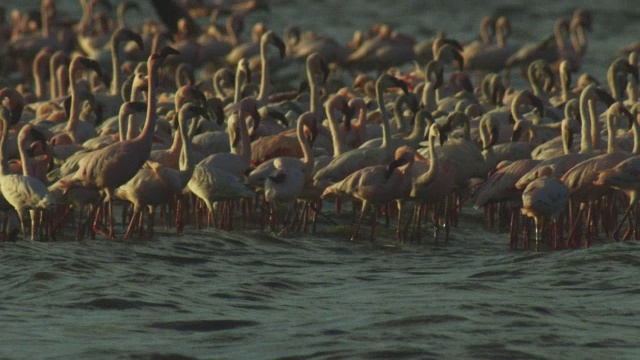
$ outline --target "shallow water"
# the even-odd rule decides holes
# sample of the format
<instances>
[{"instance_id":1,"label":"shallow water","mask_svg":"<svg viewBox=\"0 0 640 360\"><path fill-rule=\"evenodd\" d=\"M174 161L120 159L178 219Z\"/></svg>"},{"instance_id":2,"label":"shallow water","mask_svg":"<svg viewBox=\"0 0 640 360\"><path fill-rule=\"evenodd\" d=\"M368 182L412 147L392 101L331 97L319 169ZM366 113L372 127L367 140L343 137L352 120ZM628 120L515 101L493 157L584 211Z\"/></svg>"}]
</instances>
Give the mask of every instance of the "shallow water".
<instances>
[{"instance_id":1,"label":"shallow water","mask_svg":"<svg viewBox=\"0 0 640 360\"><path fill-rule=\"evenodd\" d=\"M285 238L254 230L227 232L212 230L196 231L190 226L181 237L166 229L149 241L73 241L0 243L0 358L304 358L475 358L479 359L640 358L640 345L637 312L639 289L640 242L611 243L601 240L589 249L551 252L509 251L507 234L484 230L480 212L466 207L459 227L452 229L450 240L399 245L390 239L391 232L382 229L377 242L348 242L349 228L347 219L335 230L326 221L316 235L295 235ZM543 1L535 10L516 2L485 1L477 4L451 0L425 9L422 1L402 1L390 6L384 1L334 2L273 1L272 12L251 15L249 23L261 18L278 30L294 19L306 28L326 31L345 41L355 29L362 29L376 21L386 21L423 39L444 28L450 36L465 40L474 38L480 16L493 13L509 15L513 22L513 41L522 43L542 38L550 29L556 16L573 12L575 2ZM618 2L612 6L588 0L580 5L594 10L594 27L584 68L602 80L617 47L636 39L640 24L627 22L639 15L634 2ZM69 11L76 1L65 1L59 7ZM29 6L37 1L20 2Z\"/></svg>"}]
</instances>

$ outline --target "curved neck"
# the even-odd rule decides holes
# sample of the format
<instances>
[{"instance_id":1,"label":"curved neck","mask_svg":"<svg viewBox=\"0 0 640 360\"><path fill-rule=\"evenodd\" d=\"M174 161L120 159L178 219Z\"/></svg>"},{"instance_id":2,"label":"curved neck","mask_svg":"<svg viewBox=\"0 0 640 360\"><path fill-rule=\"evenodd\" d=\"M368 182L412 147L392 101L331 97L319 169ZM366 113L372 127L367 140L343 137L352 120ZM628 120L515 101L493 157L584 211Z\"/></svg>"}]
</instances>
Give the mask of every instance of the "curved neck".
<instances>
[{"instance_id":1,"label":"curved neck","mask_svg":"<svg viewBox=\"0 0 640 360\"><path fill-rule=\"evenodd\" d=\"M110 89L111 95L118 95L121 87L122 87L122 76L120 71L120 67L119 46L121 40L118 36L114 36L111 40L110 44L111 52L112 66L112 70L113 78L111 82L111 87Z\"/></svg>"},{"instance_id":2,"label":"curved neck","mask_svg":"<svg viewBox=\"0 0 640 360\"><path fill-rule=\"evenodd\" d=\"M1 119L2 123L2 133L0 137L0 175L5 175L9 174L8 163L6 158L8 133L8 119L3 118Z\"/></svg>"},{"instance_id":3,"label":"curved neck","mask_svg":"<svg viewBox=\"0 0 640 360\"><path fill-rule=\"evenodd\" d=\"M430 159L430 165L429 170L419 177L415 182L423 184L430 182L435 178L437 174L437 170L439 166L439 161L438 156L435 150L435 146L436 136L432 134L429 134L429 141L428 143Z\"/></svg>"},{"instance_id":4,"label":"curved neck","mask_svg":"<svg viewBox=\"0 0 640 360\"><path fill-rule=\"evenodd\" d=\"M180 171L182 186L185 187L189 181L193 173L194 169L194 161L192 149L190 140L187 136L187 132L185 120L183 116L179 116L179 127L178 131L180 139L182 144L181 153L181 159L185 162L180 161L179 167ZM195 119L192 120L195 122Z\"/></svg>"},{"instance_id":5,"label":"curved neck","mask_svg":"<svg viewBox=\"0 0 640 360\"><path fill-rule=\"evenodd\" d=\"M617 147L615 143L615 139L616 135L615 132L614 123L615 117L611 114L611 110L609 110L609 112L607 116L607 153L613 153L617 151Z\"/></svg>"},{"instance_id":6,"label":"curved neck","mask_svg":"<svg viewBox=\"0 0 640 360\"><path fill-rule=\"evenodd\" d=\"M44 100L45 97L44 92L44 79L45 75L43 69L45 69L47 57L43 56L44 57L37 58L35 62L34 60L33 71L36 98L39 100Z\"/></svg>"},{"instance_id":7,"label":"curved neck","mask_svg":"<svg viewBox=\"0 0 640 360\"><path fill-rule=\"evenodd\" d=\"M247 112L240 109L239 123L240 133L241 149L240 156L244 160L246 164L249 164L251 159L251 143L246 122Z\"/></svg>"},{"instance_id":8,"label":"curved neck","mask_svg":"<svg viewBox=\"0 0 640 360\"><path fill-rule=\"evenodd\" d=\"M260 41L260 45L261 72L261 80L259 93L256 99L258 101L265 101L268 97L267 88L269 84L270 79L269 78L269 69L267 60L266 55L267 38L263 38L265 39Z\"/></svg>"},{"instance_id":9,"label":"curved neck","mask_svg":"<svg viewBox=\"0 0 640 360\"><path fill-rule=\"evenodd\" d=\"M299 118L296 131L299 143L301 147L303 154L303 162L305 165L305 178L307 179L310 177L313 170L314 162L314 158L311 147L307 141L306 137L304 133L304 122Z\"/></svg>"},{"instance_id":10,"label":"curved neck","mask_svg":"<svg viewBox=\"0 0 640 360\"><path fill-rule=\"evenodd\" d=\"M382 132L383 134L381 147L386 148L391 140L390 127L385 107L383 95L383 90L379 84L376 89L376 99L378 103L378 109L381 113L382 127Z\"/></svg>"},{"instance_id":11,"label":"curved neck","mask_svg":"<svg viewBox=\"0 0 640 360\"><path fill-rule=\"evenodd\" d=\"M588 154L592 153L593 149L592 144L592 140L590 132L591 123L589 107L590 103L594 100L589 99L589 94L585 91L581 94L580 103L580 115L582 120L581 125L581 146L580 153L584 154Z\"/></svg>"},{"instance_id":12,"label":"curved neck","mask_svg":"<svg viewBox=\"0 0 640 360\"><path fill-rule=\"evenodd\" d=\"M334 110L332 109L331 102L328 102L326 107L327 117L329 121L329 125L332 139L333 147L333 156L336 157L344 152L344 141L342 132L339 130L337 122L334 115Z\"/></svg>"},{"instance_id":13,"label":"curved neck","mask_svg":"<svg viewBox=\"0 0 640 360\"><path fill-rule=\"evenodd\" d=\"M22 168L22 172L24 176L33 176L33 172L31 170L31 165L30 160L27 154L26 143L26 137L21 137L19 136L18 146Z\"/></svg>"},{"instance_id":14,"label":"curved neck","mask_svg":"<svg viewBox=\"0 0 640 360\"><path fill-rule=\"evenodd\" d=\"M495 32L496 39L496 43L499 48L503 48L506 42L506 37L504 31L504 29L500 25L496 27L496 34Z\"/></svg>"},{"instance_id":15,"label":"curved neck","mask_svg":"<svg viewBox=\"0 0 640 360\"><path fill-rule=\"evenodd\" d=\"M74 132L78 122L81 109L80 108L80 102L78 98L79 96L77 83L74 75L78 70L73 66L69 71L69 80L71 87L71 102L69 118L66 126L66 130L71 134Z\"/></svg>"},{"instance_id":16,"label":"curved neck","mask_svg":"<svg viewBox=\"0 0 640 360\"><path fill-rule=\"evenodd\" d=\"M67 95L67 91L69 87L69 82L70 78L68 65L63 64L57 69L56 73L58 81L57 80L58 90L57 97L62 97Z\"/></svg>"},{"instance_id":17,"label":"curved neck","mask_svg":"<svg viewBox=\"0 0 640 360\"><path fill-rule=\"evenodd\" d=\"M155 129L156 119L156 88L157 76L159 64L155 63L150 64L149 69L148 81L147 110L146 118L143 130L134 140L143 141L149 144L149 151Z\"/></svg>"},{"instance_id":18,"label":"curved neck","mask_svg":"<svg viewBox=\"0 0 640 360\"><path fill-rule=\"evenodd\" d=\"M634 146L632 152L633 155L640 155L640 128L638 125L638 114L634 112L632 115L633 119L632 125L632 129L634 141Z\"/></svg>"},{"instance_id":19,"label":"curved neck","mask_svg":"<svg viewBox=\"0 0 640 360\"><path fill-rule=\"evenodd\" d=\"M435 84L432 82L426 82L423 89L421 101L424 106L429 112L434 112L437 108L437 103L435 91Z\"/></svg>"},{"instance_id":20,"label":"curved neck","mask_svg":"<svg viewBox=\"0 0 640 360\"><path fill-rule=\"evenodd\" d=\"M235 78L234 97L234 103L238 103L240 101L241 97L241 93L242 85L248 81L246 72L242 69L240 65L238 65ZM217 87L219 86L215 80L214 83L214 87L216 87L216 92L218 92L218 88Z\"/></svg>"},{"instance_id":21,"label":"curved neck","mask_svg":"<svg viewBox=\"0 0 640 360\"><path fill-rule=\"evenodd\" d=\"M318 105L319 101L319 94L316 82L314 78L313 69L307 63L307 78L309 86L310 98L310 112L315 115L318 120L322 118L319 109ZM326 115L329 116L329 114Z\"/></svg>"},{"instance_id":22,"label":"curved neck","mask_svg":"<svg viewBox=\"0 0 640 360\"><path fill-rule=\"evenodd\" d=\"M406 139L409 140L418 140L423 138L425 132L426 126L426 122L424 113L419 112L415 116L414 126L412 132L408 135Z\"/></svg>"},{"instance_id":23,"label":"curved neck","mask_svg":"<svg viewBox=\"0 0 640 360\"><path fill-rule=\"evenodd\" d=\"M570 144L573 135L570 128L568 119L566 119L562 122L561 127L561 134L563 149L564 154L568 154L571 152L571 148Z\"/></svg>"},{"instance_id":24,"label":"curved neck","mask_svg":"<svg viewBox=\"0 0 640 360\"><path fill-rule=\"evenodd\" d=\"M529 66L528 73L528 78L532 91L535 96L539 96L542 92L540 85L536 76L536 70L534 66Z\"/></svg>"},{"instance_id":25,"label":"curved neck","mask_svg":"<svg viewBox=\"0 0 640 360\"><path fill-rule=\"evenodd\" d=\"M591 125L591 130L592 146L595 150L600 148L600 126L596 110L596 104L595 100L589 100L588 106Z\"/></svg>"},{"instance_id":26,"label":"curved neck","mask_svg":"<svg viewBox=\"0 0 640 360\"><path fill-rule=\"evenodd\" d=\"M570 75L567 70L565 66L561 66L560 69L561 91L561 97L563 102L565 102L569 100L570 87Z\"/></svg>"},{"instance_id":27,"label":"curved neck","mask_svg":"<svg viewBox=\"0 0 640 360\"><path fill-rule=\"evenodd\" d=\"M556 43L558 50L564 50L566 46L565 44L565 40L564 36L563 31L565 25L563 24L556 24L556 26L554 26L554 35Z\"/></svg>"},{"instance_id":28,"label":"curved neck","mask_svg":"<svg viewBox=\"0 0 640 360\"><path fill-rule=\"evenodd\" d=\"M397 132L402 133L406 133L406 127L402 112L403 105L408 104L408 96L403 94L398 97L395 102L393 108L394 118L396 122L397 128Z\"/></svg>"},{"instance_id":29,"label":"curved neck","mask_svg":"<svg viewBox=\"0 0 640 360\"><path fill-rule=\"evenodd\" d=\"M41 28L42 36L44 39L49 38L50 34L49 20L48 11L48 6L44 6L45 2L44 1L41 7L41 24L42 30Z\"/></svg>"}]
</instances>

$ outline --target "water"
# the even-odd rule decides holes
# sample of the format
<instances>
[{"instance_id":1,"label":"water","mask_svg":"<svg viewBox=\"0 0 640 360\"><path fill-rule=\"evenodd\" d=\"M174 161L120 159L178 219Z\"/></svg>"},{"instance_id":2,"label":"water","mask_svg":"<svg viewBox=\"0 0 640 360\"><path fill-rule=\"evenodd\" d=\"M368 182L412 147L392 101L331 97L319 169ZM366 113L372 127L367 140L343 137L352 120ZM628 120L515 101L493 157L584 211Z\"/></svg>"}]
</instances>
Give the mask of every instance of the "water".
<instances>
[{"instance_id":1,"label":"water","mask_svg":"<svg viewBox=\"0 0 640 360\"><path fill-rule=\"evenodd\" d=\"M459 227L452 229L451 239L398 245L384 229L376 242L349 242L349 219L341 219L336 229L324 221L318 234L281 237L254 230L227 231L187 229L182 237L164 229L150 241L73 241L0 243L0 358L19 359L48 358L131 358L135 359L192 358L458 358L499 359L598 358L633 359L640 357L636 309L639 284L640 246L638 242L611 243L601 238L591 249L551 252L509 251L507 234L484 230L480 212L466 207ZM515 2L482 1L482 5L450 0L426 9L421 1L402 1L381 10L388 1L322 2L272 1L272 12L250 15L249 24L260 18L278 30L293 19L309 28L329 32L344 42L352 32L382 19L423 39L444 28L450 36L465 40L474 38L481 15L506 12L513 20L513 41L522 42L537 40L551 28L555 16L572 13L575 2L544 1L534 10ZM639 23L623 21L638 16L633 2L602 3L588 0L579 5L594 10L594 28L584 68L603 80L607 65L616 55L614 49L635 39ZM72 11L76 1L65 1L59 7ZM24 1L31 8L36 1Z\"/></svg>"}]
</instances>

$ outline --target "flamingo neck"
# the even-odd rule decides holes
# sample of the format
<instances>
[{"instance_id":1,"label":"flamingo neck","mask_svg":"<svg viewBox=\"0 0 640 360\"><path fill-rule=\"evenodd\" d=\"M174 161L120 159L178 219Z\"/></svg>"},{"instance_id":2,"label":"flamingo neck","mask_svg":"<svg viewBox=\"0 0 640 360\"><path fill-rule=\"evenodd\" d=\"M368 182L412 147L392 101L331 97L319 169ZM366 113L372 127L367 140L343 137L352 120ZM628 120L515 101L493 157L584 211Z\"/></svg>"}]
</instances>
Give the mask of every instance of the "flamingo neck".
<instances>
[{"instance_id":1,"label":"flamingo neck","mask_svg":"<svg viewBox=\"0 0 640 360\"><path fill-rule=\"evenodd\" d=\"M29 157L27 156L26 143L26 137L19 137L18 146L20 157L22 167L22 171L24 176L32 176L33 174L31 170L31 163Z\"/></svg>"},{"instance_id":2,"label":"flamingo neck","mask_svg":"<svg viewBox=\"0 0 640 360\"><path fill-rule=\"evenodd\" d=\"M424 184L430 182L434 179L437 174L437 170L439 166L439 161L438 156L435 150L435 144L436 136L430 133L429 139L429 143L428 143L430 159L430 165L429 170L422 175L420 177L416 182Z\"/></svg>"},{"instance_id":3,"label":"flamingo neck","mask_svg":"<svg viewBox=\"0 0 640 360\"><path fill-rule=\"evenodd\" d=\"M554 28L554 35L558 51L562 51L566 48L565 40L563 32L563 26L561 25L556 25Z\"/></svg>"},{"instance_id":4,"label":"flamingo neck","mask_svg":"<svg viewBox=\"0 0 640 360\"><path fill-rule=\"evenodd\" d=\"M391 140L390 127L388 119L385 108L383 94L383 90L379 84L376 90L376 99L378 103L378 109L381 113L382 127L382 141L381 148L387 148Z\"/></svg>"},{"instance_id":5,"label":"flamingo neck","mask_svg":"<svg viewBox=\"0 0 640 360\"><path fill-rule=\"evenodd\" d=\"M70 78L69 73L69 69L67 65L62 64L57 70L56 73L58 81L57 82L58 88L58 92L57 97L62 97L67 95L67 91L69 87L69 82Z\"/></svg>"},{"instance_id":6,"label":"flamingo neck","mask_svg":"<svg viewBox=\"0 0 640 360\"><path fill-rule=\"evenodd\" d=\"M404 95L399 96L394 104L393 110L394 116L394 120L396 121L397 129L397 133L406 133L406 127L402 112L402 106L408 103L408 96Z\"/></svg>"},{"instance_id":7,"label":"flamingo neck","mask_svg":"<svg viewBox=\"0 0 640 360\"><path fill-rule=\"evenodd\" d=\"M570 87L570 80L568 72L567 74L567 70L565 67L561 67L561 97L562 101L566 103L569 99Z\"/></svg>"},{"instance_id":8,"label":"flamingo neck","mask_svg":"<svg viewBox=\"0 0 640 360\"><path fill-rule=\"evenodd\" d=\"M111 90L110 88L111 95L118 95L119 91L122 86L122 75L120 71L119 45L121 41L120 37L112 37L110 45L111 49L112 69L113 78L111 84Z\"/></svg>"},{"instance_id":9,"label":"flamingo neck","mask_svg":"<svg viewBox=\"0 0 640 360\"><path fill-rule=\"evenodd\" d=\"M238 65L235 78L234 95L234 103L238 103L240 101L241 95L241 89L244 81L245 83L247 79L247 77L245 71ZM219 85L215 82L214 81L214 86L218 86ZM216 87L216 92L218 92L218 90Z\"/></svg>"},{"instance_id":10,"label":"flamingo neck","mask_svg":"<svg viewBox=\"0 0 640 360\"><path fill-rule=\"evenodd\" d=\"M634 112L632 116L633 116L632 129L634 141L634 146L632 152L633 155L640 155L640 128L638 125L638 118L637 113Z\"/></svg>"},{"instance_id":11,"label":"flamingo neck","mask_svg":"<svg viewBox=\"0 0 640 360\"><path fill-rule=\"evenodd\" d=\"M8 163L6 158L8 133L8 119L2 117L1 122L2 120L2 133L0 137L0 175L8 175L9 173L8 167Z\"/></svg>"},{"instance_id":12,"label":"flamingo neck","mask_svg":"<svg viewBox=\"0 0 640 360\"><path fill-rule=\"evenodd\" d=\"M307 141L306 137L304 133L304 121L300 120L298 122L296 131L299 143L301 147L303 154L303 162L305 166L305 179L308 179L310 177L313 170L314 162L314 158L311 147Z\"/></svg>"},{"instance_id":13,"label":"flamingo neck","mask_svg":"<svg viewBox=\"0 0 640 360\"><path fill-rule=\"evenodd\" d=\"M617 151L617 148L615 142L614 118L611 114L610 110L607 117L607 153L611 154Z\"/></svg>"},{"instance_id":14,"label":"flamingo neck","mask_svg":"<svg viewBox=\"0 0 640 360\"><path fill-rule=\"evenodd\" d=\"M261 40L260 45L261 72L261 80L259 93L256 100L261 102L266 100L268 96L267 89L270 80L269 77L269 69L267 61L266 54L267 38L263 39L265 40Z\"/></svg>"},{"instance_id":15,"label":"flamingo neck","mask_svg":"<svg viewBox=\"0 0 640 360\"><path fill-rule=\"evenodd\" d=\"M596 111L595 100L589 100L588 107L590 116L591 128L592 147L599 150L601 137L600 134L600 124L598 120L597 112Z\"/></svg>"},{"instance_id":16,"label":"flamingo neck","mask_svg":"<svg viewBox=\"0 0 640 360\"><path fill-rule=\"evenodd\" d=\"M241 109L240 112L239 122L240 132L241 149L240 156L247 165L251 162L251 143L246 122L247 112Z\"/></svg>"},{"instance_id":17,"label":"flamingo neck","mask_svg":"<svg viewBox=\"0 0 640 360\"><path fill-rule=\"evenodd\" d=\"M326 110L329 124L333 146L333 156L336 157L344 152L344 142L343 135L340 131L338 127L337 121L335 118L333 108L329 102Z\"/></svg>"},{"instance_id":18,"label":"flamingo neck","mask_svg":"<svg viewBox=\"0 0 640 360\"><path fill-rule=\"evenodd\" d=\"M44 73L43 69L46 65L45 60L46 60L46 56L41 58L34 62L33 70L35 89L35 94L38 100L45 100L44 89Z\"/></svg>"},{"instance_id":19,"label":"flamingo neck","mask_svg":"<svg viewBox=\"0 0 640 360\"><path fill-rule=\"evenodd\" d=\"M41 25L42 37L45 39L49 38L50 34L49 18L48 13L48 6L45 6L45 5L44 1L41 7Z\"/></svg>"},{"instance_id":20,"label":"flamingo neck","mask_svg":"<svg viewBox=\"0 0 640 360\"><path fill-rule=\"evenodd\" d=\"M307 76L309 85L310 97L310 112L314 114L317 119L322 119L321 114L319 114L319 109L318 105L319 101L319 93L317 87L316 81L314 80L313 71L311 67L307 64Z\"/></svg>"},{"instance_id":21,"label":"flamingo neck","mask_svg":"<svg viewBox=\"0 0 640 360\"><path fill-rule=\"evenodd\" d=\"M437 102L435 88L435 84L431 82L427 82L424 86L422 94L422 98L421 100L424 106L429 112L434 112L437 108Z\"/></svg>"},{"instance_id":22,"label":"flamingo neck","mask_svg":"<svg viewBox=\"0 0 640 360\"><path fill-rule=\"evenodd\" d=\"M570 145L569 145L572 135L568 120L566 119L562 122L561 129L561 133L563 149L564 154L568 154L571 152Z\"/></svg>"},{"instance_id":23,"label":"flamingo neck","mask_svg":"<svg viewBox=\"0 0 640 360\"><path fill-rule=\"evenodd\" d=\"M71 84L71 102L69 118L66 127L66 129L73 138L76 129L79 118L80 110L80 102L78 98L79 96L77 83L73 75L78 71L73 66L69 72L69 80Z\"/></svg>"},{"instance_id":24,"label":"flamingo neck","mask_svg":"<svg viewBox=\"0 0 640 360\"><path fill-rule=\"evenodd\" d=\"M592 139L590 133L591 121L590 116L589 106L593 100L588 99L589 95L587 91L583 91L581 95L580 102L580 115L582 120L581 125L581 145L580 154L588 154L592 153L593 149Z\"/></svg>"},{"instance_id":25,"label":"flamingo neck","mask_svg":"<svg viewBox=\"0 0 640 360\"><path fill-rule=\"evenodd\" d=\"M406 139L411 141L415 141L421 138L424 134L426 127L425 115L419 113L414 117L415 121L414 122L414 126L412 132L408 135Z\"/></svg>"},{"instance_id":26,"label":"flamingo neck","mask_svg":"<svg viewBox=\"0 0 640 360\"><path fill-rule=\"evenodd\" d=\"M148 145L150 150L152 142L153 134L155 130L156 120L156 104L157 100L156 95L156 88L157 76L159 64L153 62L149 68L148 83L149 81L148 87L147 112L144 127L142 131L135 139L136 140L141 141Z\"/></svg>"},{"instance_id":27,"label":"flamingo neck","mask_svg":"<svg viewBox=\"0 0 640 360\"><path fill-rule=\"evenodd\" d=\"M179 136L181 139L182 144L181 155L181 160L184 159L184 163L180 160L180 176L183 188L187 185L193 173L194 169L194 161L192 149L190 140L187 136L187 130L185 121L183 116L180 116L178 120L179 122ZM196 120L192 119L194 121Z\"/></svg>"}]
</instances>

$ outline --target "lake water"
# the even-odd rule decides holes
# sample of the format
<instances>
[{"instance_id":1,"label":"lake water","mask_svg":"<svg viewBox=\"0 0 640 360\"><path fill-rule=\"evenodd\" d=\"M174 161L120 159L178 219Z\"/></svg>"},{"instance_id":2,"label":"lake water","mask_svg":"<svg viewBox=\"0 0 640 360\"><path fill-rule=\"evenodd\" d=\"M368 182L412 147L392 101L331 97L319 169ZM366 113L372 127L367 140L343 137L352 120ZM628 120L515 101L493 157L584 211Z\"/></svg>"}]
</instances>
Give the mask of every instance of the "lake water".
<instances>
[{"instance_id":1,"label":"lake water","mask_svg":"<svg viewBox=\"0 0 640 360\"><path fill-rule=\"evenodd\" d=\"M51 358L56 359L307 358L321 359L458 358L491 359L640 359L640 329L638 325L640 242L612 243L602 238L589 249L558 251L509 250L508 233L485 230L481 211L465 207L458 227L452 229L449 241L397 244L383 228L376 242L351 242L348 216L336 227L321 219L319 232L282 237L251 229L229 232L188 228L181 237L162 228L152 240L123 242L102 240L0 243L0 358L15 359ZM571 14L577 2L541 1L533 9L520 2L486 1L470 4L464 1L446 1L428 7L418 0L390 3L386 1L329 2L273 1L271 12L251 14L250 21L261 19L277 30L292 22L332 34L344 42L355 30L383 20L422 39L441 29L460 40L474 39L481 15L508 14L512 20L513 42L526 43L546 36L556 16ZM640 33L636 3L583 1L579 5L594 11L594 27L584 68L603 80L607 65L616 55L616 48L636 39ZM60 9L72 11L76 1L61 2ZM25 7L38 2L22 1Z\"/></svg>"}]
</instances>

